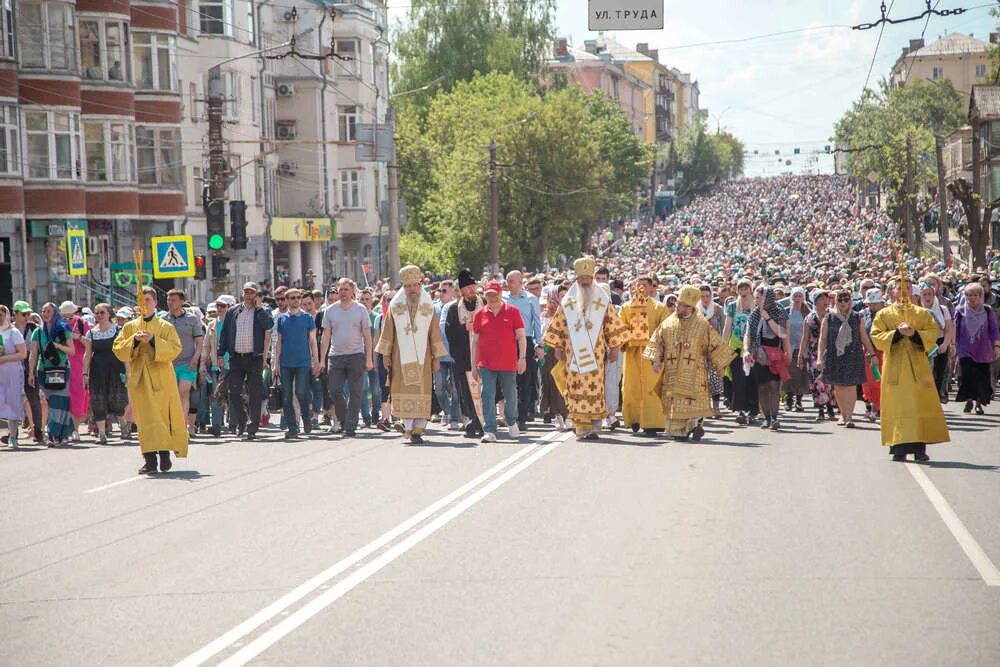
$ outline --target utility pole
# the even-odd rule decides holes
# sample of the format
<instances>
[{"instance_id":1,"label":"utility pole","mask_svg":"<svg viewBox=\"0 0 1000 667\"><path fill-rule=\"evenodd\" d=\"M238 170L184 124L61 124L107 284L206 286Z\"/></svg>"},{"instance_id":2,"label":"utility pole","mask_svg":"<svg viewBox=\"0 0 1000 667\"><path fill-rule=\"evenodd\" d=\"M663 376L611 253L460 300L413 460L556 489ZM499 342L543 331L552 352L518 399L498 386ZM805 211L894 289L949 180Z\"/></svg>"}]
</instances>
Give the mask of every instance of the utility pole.
<instances>
[{"instance_id":1,"label":"utility pole","mask_svg":"<svg viewBox=\"0 0 1000 667\"><path fill-rule=\"evenodd\" d=\"M389 183L388 202L389 209L388 214L388 223L389 237L388 241L389 253L389 268L391 280L396 280L401 266L399 243L400 237L399 198L398 167L396 163L395 138L395 132L394 128L395 118L394 109L390 101L386 115L386 124L390 127L393 134L393 142L391 160L387 166Z\"/></svg>"},{"instance_id":2,"label":"utility pole","mask_svg":"<svg viewBox=\"0 0 1000 667\"><path fill-rule=\"evenodd\" d=\"M939 239L942 245L943 260L947 268L951 265L950 231L947 210L947 193L945 183L943 152L943 139L940 135L935 134L936 159L938 176L938 202L939 214L938 218L939 230Z\"/></svg>"},{"instance_id":3,"label":"utility pole","mask_svg":"<svg viewBox=\"0 0 1000 667\"><path fill-rule=\"evenodd\" d=\"M919 249L914 248L913 220L912 222L910 201L912 182L911 152L912 150L911 139L908 134L906 142L904 193L904 238L910 252L919 255Z\"/></svg>"},{"instance_id":4,"label":"utility pole","mask_svg":"<svg viewBox=\"0 0 1000 667\"><path fill-rule=\"evenodd\" d=\"M495 275L499 272L499 249L498 226L498 196L497 173L496 146L495 140L491 138L489 146L489 173L488 171L490 198L490 241L491 273Z\"/></svg>"}]
</instances>

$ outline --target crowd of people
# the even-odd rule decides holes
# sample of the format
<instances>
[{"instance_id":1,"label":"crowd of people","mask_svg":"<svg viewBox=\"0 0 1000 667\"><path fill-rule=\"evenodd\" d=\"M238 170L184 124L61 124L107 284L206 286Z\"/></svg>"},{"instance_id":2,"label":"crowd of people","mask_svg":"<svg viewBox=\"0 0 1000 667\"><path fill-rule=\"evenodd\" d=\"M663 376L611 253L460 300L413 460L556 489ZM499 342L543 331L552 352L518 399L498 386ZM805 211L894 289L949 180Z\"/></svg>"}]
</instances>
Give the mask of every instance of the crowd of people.
<instances>
[{"instance_id":1,"label":"crowd of people","mask_svg":"<svg viewBox=\"0 0 1000 667\"><path fill-rule=\"evenodd\" d=\"M882 422L883 443L893 447L893 457L927 457L923 444L948 440L941 405L954 396L968 413L983 414L993 399L1000 349L996 296L986 266L976 275L958 273L927 257L897 255L897 229L880 213L856 208L846 180L819 176L731 181L652 226L632 225L598 257L581 257L564 270L435 276L409 265L393 278L362 288L346 277L322 290L279 287L270 295L248 281L239 296L220 294L203 309L175 288L163 297L147 286L136 309L45 303L36 314L25 300L0 308L0 418L8 422L7 444L62 447L88 436L103 445L137 436L144 456L143 474L168 471L171 452L184 457L190 438L228 434L254 442L262 429L280 428L286 440L324 430L345 438L364 437L363 429L398 431L411 445L423 442L430 422L488 444L538 427L572 431L584 442L618 428L643 436L699 441L715 419L777 431L789 428L782 415L813 409L815 419L855 428L856 402L863 402L865 419Z\"/></svg>"}]
</instances>

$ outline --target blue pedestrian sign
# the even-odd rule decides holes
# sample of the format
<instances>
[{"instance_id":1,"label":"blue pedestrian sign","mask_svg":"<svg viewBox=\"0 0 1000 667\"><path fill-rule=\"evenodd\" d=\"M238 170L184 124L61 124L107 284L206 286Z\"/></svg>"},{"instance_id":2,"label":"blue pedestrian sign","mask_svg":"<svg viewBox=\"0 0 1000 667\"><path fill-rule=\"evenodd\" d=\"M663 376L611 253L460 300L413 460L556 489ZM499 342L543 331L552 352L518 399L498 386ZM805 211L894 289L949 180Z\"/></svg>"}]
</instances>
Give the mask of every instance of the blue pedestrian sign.
<instances>
[{"instance_id":1,"label":"blue pedestrian sign","mask_svg":"<svg viewBox=\"0 0 1000 667\"><path fill-rule=\"evenodd\" d=\"M193 241L190 235L152 237L152 261L154 278L174 278L193 277L195 273L193 250Z\"/></svg>"},{"instance_id":2,"label":"blue pedestrian sign","mask_svg":"<svg viewBox=\"0 0 1000 667\"><path fill-rule=\"evenodd\" d=\"M87 272L86 232L81 229L69 229L67 232L67 257L70 276L85 276Z\"/></svg>"}]
</instances>

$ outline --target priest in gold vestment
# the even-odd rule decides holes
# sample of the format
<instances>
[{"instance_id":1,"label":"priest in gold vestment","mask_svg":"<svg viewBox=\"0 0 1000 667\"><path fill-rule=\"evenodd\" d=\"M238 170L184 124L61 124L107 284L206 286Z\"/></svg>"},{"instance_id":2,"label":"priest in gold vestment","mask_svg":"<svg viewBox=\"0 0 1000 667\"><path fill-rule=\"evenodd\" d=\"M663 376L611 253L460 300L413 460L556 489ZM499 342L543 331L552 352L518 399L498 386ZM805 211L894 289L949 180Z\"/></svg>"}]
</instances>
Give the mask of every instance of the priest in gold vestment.
<instances>
[{"instance_id":1,"label":"priest in gold vestment","mask_svg":"<svg viewBox=\"0 0 1000 667\"><path fill-rule=\"evenodd\" d=\"M907 454L913 454L916 461L927 461L926 444L949 442L949 434L927 353L934 346L941 333L930 311L914 304L902 291L910 289L904 279L898 301L878 311L873 320L870 336L875 347L884 354L881 371L881 408L880 427L882 444L889 447L894 461L904 461Z\"/></svg>"},{"instance_id":2,"label":"priest in gold vestment","mask_svg":"<svg viewBox=\"0 0 1000 667\"><path fill-rule=\"evenodd\" d=\"M603 420L608 414L605 398L605 373L606 359L614 362L628 337L628 332L611 305L610 294L593 283L597 265L592 257L583 257L573 262L576 280L562 301L543 337L543 342L554 350L557 358L566 362L566 390L564 394L570 419L573 423L577 438L583 440L598 440Z\"/></svg>"},{"instance_id":3,"label":"priest in gold vestment","mask_svg":"<svg viewBox=\"0 0 1000 667\"><path fill-rule=\"evenodd\" d=\"M440 368L440 358L446 354L436 313L429 296L421 287L422 273L418 267L410 265L400 269L401 288L391 300L376 351L384 356L384 364L389 374L392 413L403 421L404 435L412 444L423 443L422 434L431 415L433 384L433 374Z\"/></svg>"},{"instance_id":4,"label":"priest in gold vestment","mask_svg":"<svg viewBox=\"0 0 1000 667\"><path fill-rule=\"evenodd\" d=\"M654 370L664 372L660 396L668 433L677 440L686 440L689 436L696 441L701 439L705 433L702 423L703 418L713 416L708 371L709 363L720 375L736 355L706 319L696 308L701 291L695 286L685 286L680 290L676 310L653 333L645 349L644 356L653 363Z\"/></svg>"},{"instance_id":5,"label":"priest in gold vestment","mask_svg":"<svg viewBox=\"0 0 1000 667\"><path fill-rule=\"evenodd\" d=\"M665 429L665 421L658 389L663 374L654 370L651 362L643 355L652 333L656 331L668 315L666 307L656 299L656 288L652 276L642 276L632 286L632 299L623 305L620 312L620 318L629 331L630 339L626 342L622 391L623 403L622 412L624 424L636 432L641 429L648 436Z\"/></svg>"}]
</instances>

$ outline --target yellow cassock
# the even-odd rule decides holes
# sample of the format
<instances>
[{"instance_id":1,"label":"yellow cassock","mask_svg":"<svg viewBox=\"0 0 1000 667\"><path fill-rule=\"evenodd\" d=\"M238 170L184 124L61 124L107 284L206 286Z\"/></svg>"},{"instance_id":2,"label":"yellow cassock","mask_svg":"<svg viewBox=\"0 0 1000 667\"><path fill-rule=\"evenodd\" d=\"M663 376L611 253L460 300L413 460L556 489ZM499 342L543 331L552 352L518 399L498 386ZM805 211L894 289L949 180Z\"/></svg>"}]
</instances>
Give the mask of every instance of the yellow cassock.
<instances>
[{"instance_id":1,"label":"yellow cassock","mask_svg":"<svg viewBox=\"0 0 1000 667\"><path fill-rule=\"evenodd\" d=\"M136 319L127 322L114 342L113 351L120 360L129 366L127 384L134 420L138 428L138 438L143 453L167 450L174 451L178 457L187 457L188 435L172 362L180 354L182 346L174 326L157 317L143 323L143 328L154 336L154 342L141 342L135 346L134 336L140 329L140 320Z\"/></svg>"},{"instance_id":2,"label":"yellow cassock","mask_svg":"<svg viewBox=\"0 0 1000 667\"><path fill-rule=\"evenodd\" d=\"M914 443L930 444L950 441L949 435L927 353L941 334L936 322L928 310L911 304L904 306L896 304L879 310L874 319L871 331L871 338L875 347L884 353L881 375L881 439L884 446ZM893 342L898 326L904 322L908 323L919 333L921 345L907 338Z\"/></svg>"},{"instance_id":3,"label":"yellow cassock","mask_svg":"<svg viewBox=\"0 0 1000 667\"><path fill-rule=\"evenodd\" d=\"M625 426L636 424L643 429L665 429L665 421L659 391L662 374L654 371L652 362L643 356L651 334L657 330L668 314L665 306L654 299L633 300L622 306L619 317L629 330L631 335L625 349L622 392L622 413Z\"/></svg>"}]
</instances>

